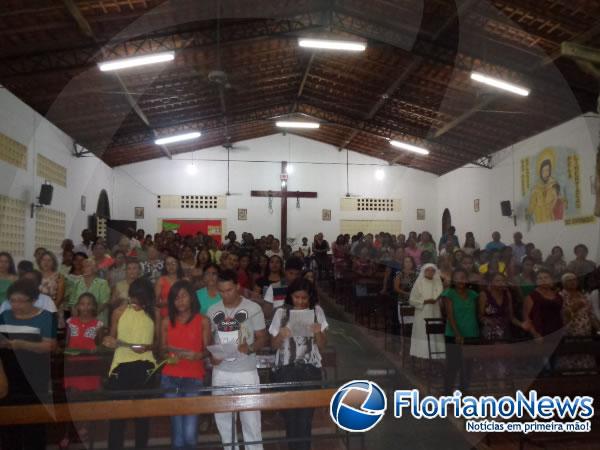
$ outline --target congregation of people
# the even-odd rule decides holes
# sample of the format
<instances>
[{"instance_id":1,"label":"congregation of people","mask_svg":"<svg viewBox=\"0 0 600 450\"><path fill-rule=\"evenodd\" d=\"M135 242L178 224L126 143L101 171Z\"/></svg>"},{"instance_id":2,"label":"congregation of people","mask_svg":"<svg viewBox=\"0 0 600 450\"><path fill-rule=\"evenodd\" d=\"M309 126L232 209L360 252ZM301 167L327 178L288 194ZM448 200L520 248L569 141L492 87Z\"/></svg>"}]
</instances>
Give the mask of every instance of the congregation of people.
<instances>
[{"instance_id":1,"label":"congregation of people","mask_svg":"<svg viewBox=\"0 0 600 450\"><path fill-rule=\"evenodd\" d=\"M499 232L493 232L490 243L480 246L470 231L462 243L451 226L436 244L430 232L394 236L388 233L341 235L330 245L321 232L310 242L305 236L294 248L270 235L258 238L243 232L240 242L233 231L221 242L200 233L186 237L168 230L149 236L143 230L131 231L112 248L86 228L78 244L64 240L60 260L50 251L38 247L31 260L21 260L16 266L11 254L0 252L0 354L2 362L0 389L4 403L38 403L46 400L50 392L50 357L57 352L88 356L101 350L114 352L108 372L88 375L70 374L66 363L63 385L66 392L120 391L148 389L159 385L168 397L199 395L194 391L209 383L213 386L258 385L257 353L270 347L275 354L271 380L280 382L321 380L321 354L327 344L328 321L317 294L319 281L331 278L335 283L350 273L358 280L369 279L380 283L380 292L414 308L410 353L415 359L446 358L446 391L453 389L458 375L460 388L468 389L470 369L461 356L461 347L473 339L497 342L518 338L542 339L559 332L574 336L588 336L598 330L600 275L584 244L575 246L571 262L558 245L545 257L533 243L524 243L520 232L514 234L512 244L503 243ZM289 449L309 449L313 409L296 409L283 414ZM44 426L29 425L1 430L3 448L43 449L47 443ZM198 437L198 416L171 417L172 448L195 448ZM262 441L260 410L239 412L244 441ZM108 439L110 449L124 448L126 421L111 420ZM233 434L231 413L216 413L214 419L224 445L230 442ZM571 355L556 362L567 368L589 368L597 363L590 355ZM148 446L149 419L135 419L135 449ZM433 336L432 347L427 345L425 318L445 320L445 335ZM307 333L290 324L296 311L310 310L314 319ZM89 432L85 424L77 424L77 430L66 429L59 446L67 449L75 431L80 437ZM231 353L212 353L213 345ZM245 446L252 450L263 449L259 443ZM215 390L213 395L228 394L227 390ZM507 375L505 367L497 367L503 377Z\"/></svg>"},{"instance_id":2,"label":"congregation of people","mask_svg":"<svg viewBox=\"0 0 600 450\"><path fill-rule=\"evenodd\" d=\"M397 298L399 321L411 323L410 354L416 363L434 359L446 359L444 389L448 394L456 387L464 390L470 387L471 362L462 356L463 344L487 344L533 340L540 342L551 337L557 342L563 337L594 337L600 328L600 309L598 295L600 284L600 271L588 256L588 248L582 244L575 245L570 261L560 246L553 247L545 259L536 244L523 242L523 234L515 231L512 243L504 244L498 231L493 232L488 243L480 246L472 232L466 232L462 246L454 227L449 227L436 244L429 232L395 236L384 233L376 235L339 236L333 246L334 277L341 279L350 272L356 284L360 284L368 280L382 283L380 293ZM590 354L565 355L544 363L542 369L549 367L566 370L596 370L596 358ZM504 380L509 375L506 362L496 360L492 371L497 379ZM426 321L445 323L445 334L427 334ZM413 311L410 317L402 317L407 308Z\"/></svg>"},{"instance_id":3,"label":"congregation of people","mask_svg":"<svg viewBox=\"0 0 600 450\"><path fill-rule=\"evenodd\" d=\"M311 265L327 255L322 234L315 236L311 246L306 239L293 251L270 235L255 241L251 234L244 233L241 243L232 231L222 243L200 233L185 237L170 231L147 235L141 230L128 232L113 248L86 228L76 246L70 239L63 242L61 260L44 248L37 248L31 260L22 260L16 265L10 253L0 252L0 355L3 369L0 386L4 404L47 402L51 395L50 359L56 352L65 354L64 379L59 381L67 394L100 391L113 392L161 388L167 397L200 395L198 389L211 382L212 386L259 385L256 353L270 347L275 354L271 379L282 382L321 380L321 354L326 344L327 319L319 304ZM2 449L43 449L48 444L44 426L29 425L2 428ZM297 409L283 413L290 449L309 449L313 409ZM171 417L172 448L195 448L198 436L198 416L188 415ZM92 358L99 352L114 352L108 373L86 374L70 373L68 359ZM245 446L250 449L262 449L261 411L239 412L244 441L256 443ZM224 445L238 438L232 431L232 413L215 413L214 419ZM126 420L110 420L108 447L112 449L124 448ZM58 448L68 448L74 436L83 441L90 431L85 423L77 423L76 428L67 427ZM135 448L147 448L149 437L149 419L135 419ZM295 317L304 310L313 312L314 320L303 328ZM233 393L224 389L212 391L214 396Z\"/></svg>"}]
</instances>

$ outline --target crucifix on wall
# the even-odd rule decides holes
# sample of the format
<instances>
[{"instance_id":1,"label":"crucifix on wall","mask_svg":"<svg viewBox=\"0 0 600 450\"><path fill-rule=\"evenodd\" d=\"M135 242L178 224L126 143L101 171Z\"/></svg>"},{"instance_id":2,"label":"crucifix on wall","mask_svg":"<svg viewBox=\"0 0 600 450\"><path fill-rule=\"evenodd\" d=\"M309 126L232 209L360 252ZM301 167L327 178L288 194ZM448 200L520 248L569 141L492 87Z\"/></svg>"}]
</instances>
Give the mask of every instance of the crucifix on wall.
<instances>
[{"instance_id":1,"label":"crucifix on wall","mask_svg":"<svg viewBox=\"0 0 600 450\"><path fill-rule=\"evenodd\" d=\"M281 246L287 244L287 200L290 198L295 198L298 206L300 198L317 198L317 192L299 191L288 191L287 186L287 162L283 161L281 164L281 191L251 191L251 197L268 197L270 202L273 197L277 197L281 198Z\"/></svg>"}]
</instances>

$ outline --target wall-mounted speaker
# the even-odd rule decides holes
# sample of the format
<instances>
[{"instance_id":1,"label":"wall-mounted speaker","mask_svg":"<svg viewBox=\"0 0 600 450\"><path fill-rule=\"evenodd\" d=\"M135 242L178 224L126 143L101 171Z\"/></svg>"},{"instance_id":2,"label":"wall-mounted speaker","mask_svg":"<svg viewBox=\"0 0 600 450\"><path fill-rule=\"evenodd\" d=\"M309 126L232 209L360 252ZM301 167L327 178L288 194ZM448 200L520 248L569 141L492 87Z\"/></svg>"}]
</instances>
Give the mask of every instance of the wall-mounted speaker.
<instances>
[{"instance_id":1,"label":"wall-mounted speaker","mask_svg":"<svg viewBox=\"0 0 600 450\"><path fill-rule=\"evenodd\" d=\"M502 201L500 203L502 217L503 216L509 217L512 216L512 211L511 202L509 201Z\"/></svg>"},{"instance_id":2,"label":"wall-mounted speaker","mask_svg":"<svg viewBox=\"0 0 600 450\"><path fill-rule=\"evenodd\" d=\"M53 186L50 184L43 184L40 191L39 198L39 204L42 205L50 205L52 201L53 191Z\"/></svg>"}]
</instances>

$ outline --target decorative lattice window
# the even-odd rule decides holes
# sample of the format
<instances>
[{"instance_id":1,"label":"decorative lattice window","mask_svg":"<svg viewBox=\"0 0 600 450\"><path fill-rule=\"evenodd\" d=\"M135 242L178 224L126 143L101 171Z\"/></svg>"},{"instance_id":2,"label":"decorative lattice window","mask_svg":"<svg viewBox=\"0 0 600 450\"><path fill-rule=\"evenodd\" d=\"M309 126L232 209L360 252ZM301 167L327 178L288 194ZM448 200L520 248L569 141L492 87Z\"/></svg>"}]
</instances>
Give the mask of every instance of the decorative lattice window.
<instances>
[{"instance_id":1,"label":"decorative lattice window","mask_svg":"<svg viewBox=\"0 0 600 450\"><path fill-rule=\"evenodd\" d=\"M24 256L25 251L24 247L25 237L25 220L27 209L27 204L20 200L14 199L0 195L0 251L10 252L13 257L20 256Z\"/></svg>"},{"instance_id":2,"label":"decorative lattice window","mask_svg":"<svg viewBox=\"0 0 600 450\"><path fill-rule=\"evenodd\" d=\"M400 199L387 198L358 198L346 197L341 199L341 210L344 211L380 212L400 212Z\"/></svg>"},{"instance_id":3,"label":"decorative lattice window","mask_svg":"<svg viewBox=\"0 0 600 450\"><path fill-rule=\"evenodd\" d=\"M176 209L221 209L225 208L225 196L207 195L157 195L157 207L163 209L167 208Z\"/></svg>"},{"instance_id":4,"label":"decorative lattice window","mask_svg":"<svg viewBox=\"0 0 600 450\"><path fill-rule=\"evenodd\" d=\"M63 212L43 207L45 208L39 208L36 213L36 247L43 247L58 254L61 247L61 244L65 237L65 213Z\"/></svg>"},{"instance_id":5,"label":"decorative lattice window","mask_svg":"<svg viewBox=\"0 0 600 450\"><path fill-rule=\"evenodd\" d=\"M22 169L27 170L27 147L3 134L0 133L0 160Z\"/></svg>"},{"instance_id":6,"label":"decorative lattice window","mask_svg":"<svg viewBox=\"0 0 600 450\"><path fill-rule=\"evenodd\" d=\"M106 238L107 236L107 219L97 217L96 224L96 235L99 237Z\"/></svg>"},{"instance_id":7,"label":"decorative lattice window","mask_svg":"<svg viewBox=\"0 0 600 450\"><path fill-rule=\"evenodd\" d=\"M38 154L37 157L37 175L45 180L51 181L64 187L66 187L67 183L67 172L66 168L58 164L42 155Z\"/></svg>"}]
</instances>

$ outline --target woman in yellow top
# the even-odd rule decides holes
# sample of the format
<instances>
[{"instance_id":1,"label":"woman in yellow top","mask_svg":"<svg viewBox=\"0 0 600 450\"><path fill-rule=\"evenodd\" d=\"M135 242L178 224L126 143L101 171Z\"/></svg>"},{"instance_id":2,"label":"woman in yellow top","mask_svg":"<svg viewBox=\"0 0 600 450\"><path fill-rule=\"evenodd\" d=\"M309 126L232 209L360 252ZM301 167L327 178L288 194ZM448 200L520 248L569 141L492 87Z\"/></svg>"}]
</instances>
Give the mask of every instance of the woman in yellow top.
<instances>
[{"instance_id":1,"label":"woman in yellow top","mask_svg":"<svg viewBox=\"0 0 600 450\"><path fill-rule=\"evenodd\" d=\"M108 389L113 390L137 390L150 387L147 382L151 372L155 369L156 363L152 350L156 341L156 334L154 302L154 289L150 281L144 278L140 278L131 283L129 290L129 302L116 309L112 314L110 334L103 341L104 346L115 349L114 355L109 374ZM109 438L109 446L111 450L123 448L126 421L110 421ZM149 419L135 419L135 448L146 448L148 443Z\"/></svg>"}]
</instances>

